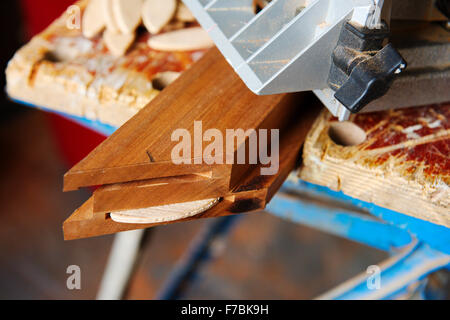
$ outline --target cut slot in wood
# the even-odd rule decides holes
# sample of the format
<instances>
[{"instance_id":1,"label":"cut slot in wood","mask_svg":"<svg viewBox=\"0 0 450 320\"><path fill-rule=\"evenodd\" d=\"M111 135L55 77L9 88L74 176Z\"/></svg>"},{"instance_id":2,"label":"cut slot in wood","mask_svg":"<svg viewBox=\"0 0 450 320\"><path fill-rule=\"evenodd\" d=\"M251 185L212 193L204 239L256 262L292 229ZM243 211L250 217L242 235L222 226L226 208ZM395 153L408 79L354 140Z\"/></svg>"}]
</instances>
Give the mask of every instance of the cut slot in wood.
<instances>
[{"instance_id":1,"label":"cut slot in wood","mask_svg":"<svg viewBox=\"0 0 450 320\"><path fill-rule=\"evenodd\" d=\"M299 160L300 149L306 136L320 109L319 105L313 104L306 99L297 106L297 112L291 115L292 120L290 125L286 126L280 142L280 160L278 173L274 175L261 175L261 164L253 168L245 175L241 179L233 189L221 195L221 201L210 209L200 214L180 220L153 224L137 224L119 223L112 220L108 213L94 213L94 197L92 197L69 217L64 223L64 236L66 240L90 237L136 229L146 228L158 225L204 218L216 217L254 211L263 209L277 191L288 175L296 166ZM173 192L180 196L185 193L190 193L191 200L194 195L190 186L183 190L172 184ZM121 201L127 201L124 196ZM124 185L118 185L120 189Z\"/></svg>"},{"instance_id":2,"label":"cut slot in wood","mask_svg":"<svg viewBox=\"0 0 450 320\"><path fill-rule=\"evenodd\" d=\"M123 210L136 209L169 204L219 197L228 192L228 186L220 179L213 179L200 175L193 175L195 174L163 178L156 178L147 180L108 185L98 188L94 193L94 207L93 209L95 213L104 213Z\"/></svg>"}]
</instances>

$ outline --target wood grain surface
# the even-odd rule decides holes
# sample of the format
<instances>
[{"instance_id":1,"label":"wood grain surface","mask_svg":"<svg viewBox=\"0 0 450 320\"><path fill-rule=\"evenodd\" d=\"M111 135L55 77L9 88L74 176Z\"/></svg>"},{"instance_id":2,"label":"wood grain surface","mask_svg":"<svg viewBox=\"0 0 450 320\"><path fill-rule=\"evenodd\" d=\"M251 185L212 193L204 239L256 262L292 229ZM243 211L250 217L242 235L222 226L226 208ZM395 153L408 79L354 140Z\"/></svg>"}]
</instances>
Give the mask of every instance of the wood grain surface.
<instances>
[{"instance_id":1,"label":"wood grain surface","mask_svg":"<svg viewBox=\"0 0 450 320\"><path fill-rule=\"evenodd\" d=\"M301 179L342 191L350 196L418 218L449 227L450 221L450 103L444 104L353 115L349 123L365 133L366 137L361 143L354 145L341 145L346 139L329 136L338 121L327 112L323 112L314 125L305 143L302 168L299 173ZM350 130L347 134L347 138L356 136L357 131Z\"/></svg>"},{"instance_id":2,"label":"wood grain surface","mask_svg":"<svg viewBox=\"0 0 450 320\"><path fill-rule=\"evenodd\" d=\"M69 240L90 237L130 230L152 227L158 225L204 218L216 217L259 210L264 208L293 169L298 165L300 156L300 149L312 124L320 111L321 107L317 102L313 102L309 99L305 99L297 106L295 114L291 114L291 120L289 125L285 126L282 132L280 144L280 160L278 172L274 175L261 175L260 169L265 165L261 164L253 168L246 174L241 179L233 189L224 193L215 193L222 199L216 206L196 216L177 221L154 224L130 224L113 222L108 213L102 212L94 213L94 195L65 221L63 226L65 239ZM195 189L190 187L189 180L193 183L204 180L189 176L167 186L166 195L172 193L171 197L176 203L180 199L191 201L197 197ZM120 200L115 205L121 206L121 202L128 207L127 201L133 202L142 200L142 194L133 199L133 192L136 192L136 188L127 186L117 185L123 187L124 193L105 194L111 201L113 196L117 196ZM210 192L209 188L214 191L218 191L213 183L205 186L204 194ZM150 198L160 199L162 195L155 192L152 196L147 190L143 192ZM180 188L179 182L183 184L183 188ZM149 202L155 201L149 198Z\"/></svg>"},{"instance_id":3,"label":"wood grain surface","mask_svg":"<svg viewBox=\"0 0 450 320\"><path fill-rule=\"evenodd\" d=\"M222 178L231 188L239 181L242 175L250 169L250 165L226 164L195 164L193 159L199 155L191 154L191 164L175 165L171 159L171 151L178 141L171 141L171 135L177 129L187 129L193 138L194 121L202 121L203 132L213 127L223 132L227 129L240 129L282 128L290 119L289 114L295 109L301 95L290 94L258 96L250 91L227 63L218 50L214 48L192 67L181 75L174 83L165 89L143 109L75 166L64 177L64 190L69 191L82 187L192 174L210 172L213 178ZM236 157L237 151L242 144L235 143L232 154L223 154L224 157ZM203 148L209 143L203 142Z\"/></svg>"}]
</instances>

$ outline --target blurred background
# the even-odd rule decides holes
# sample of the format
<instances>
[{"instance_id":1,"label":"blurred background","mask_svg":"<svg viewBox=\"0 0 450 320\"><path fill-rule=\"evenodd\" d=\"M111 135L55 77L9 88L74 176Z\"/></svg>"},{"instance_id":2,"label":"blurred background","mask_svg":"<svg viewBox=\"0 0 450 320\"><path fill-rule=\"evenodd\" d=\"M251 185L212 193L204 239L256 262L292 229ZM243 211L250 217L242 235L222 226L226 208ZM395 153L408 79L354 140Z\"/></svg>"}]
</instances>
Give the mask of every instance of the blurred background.
<instances>
[{"instance_id":1,"label":"blurred background","mask_svg":"<svg viewBox=\"0 0 450 320\"><path fill-rule=\"evenodd\" d=\"M0 299L95 299L114 236L108 236L65 242L62 233L62 222L89 197L89 190L62 193L63 174L105 138L61 117L17 104L8 99L3 90L0 100L0 148L1 152L0 181ZM286 221L260 211L242 216L233 227L220 254L201 268L182 297L188 299L311 299L365 270L368 266L386 259L387 253ZM202 220L153 228L149 234L135 274L125 295L126 299L153 299L192 240L211 220ZM18 1L0 1L1 47L1 87L5 87L4 71L7 63L17 49L62 13L74 1L66 0L22 0ZM81 290L68 290L66 286L66 267L77 264L81 269Z\"/></svg>"}]
</instances>

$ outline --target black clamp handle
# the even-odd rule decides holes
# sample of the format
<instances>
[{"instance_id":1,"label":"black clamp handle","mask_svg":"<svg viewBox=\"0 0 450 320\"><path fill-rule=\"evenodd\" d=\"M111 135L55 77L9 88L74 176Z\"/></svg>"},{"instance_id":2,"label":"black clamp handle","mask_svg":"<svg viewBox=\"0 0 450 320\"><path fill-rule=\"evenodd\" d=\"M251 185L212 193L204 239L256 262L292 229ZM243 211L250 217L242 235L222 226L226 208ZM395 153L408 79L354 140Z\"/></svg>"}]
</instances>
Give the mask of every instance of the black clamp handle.
<instances>
[{"instance_id":1,"label":"black clamp handle","mask_svg":"<svg viewBox=\"0 0 450 320\"><path fill-rule=\"evenodd\" d=\"M338 44L333 52L333 63L328 81L329 85L335 92L334 97L350 111L354 113L358 112L370 102L383 96L389 89L394 77L406 68L406 62L395 48L390 43L382 48L382 42L388 35L388 30L385 23L381 29L374 30L365 28L357 28L348 22L343 29Z\"/></svg>"}]
</instances>

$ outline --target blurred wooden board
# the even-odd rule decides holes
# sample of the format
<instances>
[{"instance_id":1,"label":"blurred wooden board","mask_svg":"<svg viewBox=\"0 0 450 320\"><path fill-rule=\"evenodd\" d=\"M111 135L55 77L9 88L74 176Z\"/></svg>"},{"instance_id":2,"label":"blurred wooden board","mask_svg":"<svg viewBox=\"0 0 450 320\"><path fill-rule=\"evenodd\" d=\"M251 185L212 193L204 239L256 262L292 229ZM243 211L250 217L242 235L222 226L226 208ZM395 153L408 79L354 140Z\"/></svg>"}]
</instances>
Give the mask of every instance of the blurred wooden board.
<instances>
[{"instance_id":1,"label":"blurred wooden board","mask_svg":"<svg viewBox=\"0 0 450 320\"><path fill-rule=\"evenodd\" d=\"M326 186L334 190L341 190L348 195L402 213L438 224L450 227L450 115L450 103L438 105L353 115L349 121L364 131L368 138L364 142L351 146L344 146L334 142L345 139L334 136L334 141L329 137L330 128L336 127L337 120L327 112L323 112L314 125L305 142L302 167L299 173L300 178L310 182ZM355 138L359 132L350 130L345 138Z\"/></svg>"},{"instance_id":2,"label":"blurred wooden board","mask_svg":"<svg viewBox=\"0 0 450 320\"><path fill-rule=\"evenodd\" d=\"M67 22L74 20L70 12L64 12L59 18L15 53L6 70L7 85L6 89L9 96L17 100L48 109L102 122L116 127L120 126L132 117L160 92L160 88L151 84L162 72L182 72L188 68L204 54L206 50L168 52L154 50L148 46L147 41L152 35L143 28L139 29L136 41L124 56L115 57L108 49L101 35L90 39L83 36L81 29L67 27ZM75 2L83 15L88 0ZM166 28L172 28L180 22L173 20L171 25ZM195 22L184 25L186 27L199 25Z\"/></svg>"},{"instance_id":3,"label":"blurred wooden board","mask_svg":"<svg viewBox=\"0 0 450 320\"><path fill-rule=\"evenodd\" d=\"M221 201L214 207L199 215L181 220L156 224L129 224L113 222L108 213L94 213L94 197L92 197L70 216L64 223L63 227L65 240L69 240L90 237L136 229L146 228L158 225L204 218L216 217L253 211L263 209L273 196L290 173L297 166L300 156L300 149L312 124L320 111L320 106L316 103L305 101L299 107L291 123L282 134L280 144L280 160L278 173L274 175L261 175L260 170L262 165L252 168L231 191L221 194ZM175 199L181 199L182 195L186 193L192 194L188 185L183 188L178 188L176 183L171 184Z\"/></svg>"},{"instance_id":4,"label":"blurred wooden board","mask_svg":"<svg viewBox=\"0 0 450 320\"><path fill-rule=\"evenodd\" d=\"M291 119L290 115L298 106L302 98L302 94L287 94L263 96L256 95L249 90L215 47L162 92L143 109L69 171L64 178L64 190L68 191L83 187L193 174L209 175L213 178L220 178L224 184L230 188L234 186L247 171L251 169L251 164L216 164L208 165L203 161L199 164L195 164L194 146L191 155L191 164L174 164L171 158L172 149L179 141L171 141L172 133L178 129L186 129L194 137L194 121L202 121L203 132L211 128L217 129L225 135L226 129L262 129L283 128ZM226 156L236 159L238 148L248 141L247 137L241 144L235 143L232 153L223 155L225 163ZM203 141L203 149L210 143Z\"/></svg>"}]
</instances>

